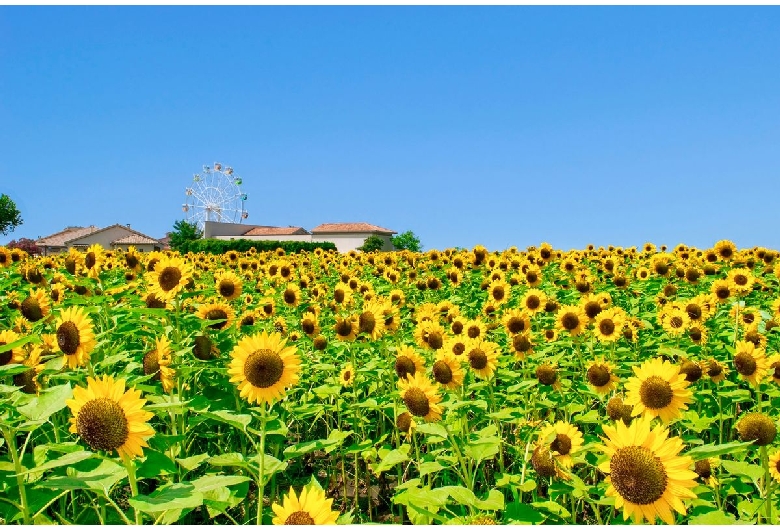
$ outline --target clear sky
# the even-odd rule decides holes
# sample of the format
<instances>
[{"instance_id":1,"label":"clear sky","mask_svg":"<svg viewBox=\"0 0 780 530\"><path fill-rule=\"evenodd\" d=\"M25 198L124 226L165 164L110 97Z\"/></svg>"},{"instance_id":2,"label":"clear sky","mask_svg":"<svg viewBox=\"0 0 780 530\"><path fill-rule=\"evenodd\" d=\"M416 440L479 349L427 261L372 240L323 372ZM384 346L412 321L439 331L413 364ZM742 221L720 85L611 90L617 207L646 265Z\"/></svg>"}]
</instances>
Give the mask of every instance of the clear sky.
<instances>
[{"instance_id":1,"label":"clear sky","mask_svg":"<svg viewBox=\"0 0 780 530\"><path fill-rule=\"evenodd\" d=\"M563 249L597 245L686 244L707 247L726 237L741 247L764 246L780 250L780 7L147 7L0 7L0 191L9 194L21 211L25 223L0 241L51 234L69 225L128 223L148 235L161 238L183 214L184 190L200 167L220 160L243 177L250 223L311 228L323 222L367 222L402 232L411 228L427 249L482 244L492 250L548 243Z\"/></svg>"}]
</instances>

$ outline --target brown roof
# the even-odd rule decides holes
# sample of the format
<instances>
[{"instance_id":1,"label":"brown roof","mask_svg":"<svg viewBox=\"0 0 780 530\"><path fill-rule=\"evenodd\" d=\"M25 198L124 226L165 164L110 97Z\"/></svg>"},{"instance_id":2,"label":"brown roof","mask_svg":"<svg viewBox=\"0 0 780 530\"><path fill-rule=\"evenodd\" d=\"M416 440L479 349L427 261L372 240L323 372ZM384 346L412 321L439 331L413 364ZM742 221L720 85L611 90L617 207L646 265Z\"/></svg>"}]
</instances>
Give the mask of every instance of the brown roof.
<instances>
[{"instance_id":1,"label":"brown roof","mask_svg":"<svg viewBox=\"0 0 780 530\"><path fill-rule=\"evenodd\" d=\"M314 228L311 232L312 234L321 233L361 233L368 232L386 234L394 234L398 232L367 223L324 223Z\"/></svg>"},{"instance_id":2,"label":"brown roof","mask_svg":"<svg viewBox=\"0 0 780 530\"><path fill-rule=\"evenodd\" d=\"M60 246L65 246L66 241L93 233L99 230L96 226L93 225L88 227L69 227L57 233L36 240L36 245L41 246L51 246L55 247Z\"/></svg>"},{"instance_id":3,"label":"brown roof","mask_svg":"<svg viewBox=\"0 0 780 530\"><path fill-rule=\"evenodd\" d=\"M144 235L131 234L122 238L112 241L111 245L118 244L155 244L159 245L162 243L160 241Z\"/></svg>"},{"instance_id":4,"label":"brown roof","mask_svg":"<svg viewBox=\"0 0 780 530\"><path fill-rule=\"evenodd\" d=\"M149 239L153 239L148 236L130 228L129 226L120 224L114 224L99 230L92 230L92 232L87 233L76 236L66 240L65 243L74 243L75 241L93 233L106 231L112 228L118 227L130 233L124 237L128 237L132 234L145 238ZM120 240L118 240L111 242L114 243ZM153 241L157 242L156 240Z\"/></svg>"},{"instance_id":5,"label":"brown roof","mask_svg":"<svg viewBox=\"0 0 780 530\"><path fill-rule=\"evenodd\" d=\"M250 236L279 235L304 235L310 233L300 227L283 227L261 226L257 226L244 233L243 235Z\"/></svg>"}]
</instances>

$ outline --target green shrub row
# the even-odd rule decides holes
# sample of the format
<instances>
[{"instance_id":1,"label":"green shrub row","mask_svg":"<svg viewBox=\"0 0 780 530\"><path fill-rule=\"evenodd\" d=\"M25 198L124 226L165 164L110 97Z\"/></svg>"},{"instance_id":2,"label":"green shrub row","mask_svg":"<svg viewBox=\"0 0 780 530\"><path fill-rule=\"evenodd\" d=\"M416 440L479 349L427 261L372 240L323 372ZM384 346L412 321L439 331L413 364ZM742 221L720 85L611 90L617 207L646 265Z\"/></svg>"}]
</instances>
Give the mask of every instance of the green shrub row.
<instances>
[{"instance_id":1,"label":"green shrub row","mask_svg":"<svg viewBox=\"0 0 780 530\"><path fill-rule=\"evenodd\" d=\"M229 251L245 252L254 247L258 252L265 251L274 251L280 247L287 253L311 252L318 248L325 250L336 250L336 245L332 242L279 241L273 240L259 240L237 239L230 240L210 239L199 239L197 240L183 241L178 250L183 254L189 252L197 253L202 252L214 254L223 254Z\"/></svg>"}]
</instances>

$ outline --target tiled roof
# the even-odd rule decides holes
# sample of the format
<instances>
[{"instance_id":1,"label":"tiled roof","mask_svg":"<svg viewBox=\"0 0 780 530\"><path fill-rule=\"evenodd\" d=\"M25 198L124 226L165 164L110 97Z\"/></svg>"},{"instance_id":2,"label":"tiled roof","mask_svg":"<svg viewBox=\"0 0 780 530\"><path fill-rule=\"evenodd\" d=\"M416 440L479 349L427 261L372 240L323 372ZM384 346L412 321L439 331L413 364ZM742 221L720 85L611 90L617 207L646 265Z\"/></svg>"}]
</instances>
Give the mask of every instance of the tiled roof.
<instances>
[{"instance_id":1,"label":"tiled roof","mask_svg":"<svg viewBox=\"0 0 780 530\"><path fill-rule=\"evenodd\" d=\"M312 234L323 233L362 233L369 232L385 234L394 234L398 232L367 223L325 223L318 226L311 231Z\"/></svg>"},{"instance_id":2,"label":"tiled roof","mask_svg":"<svg viewBox=\"0 0 780 530\"><path fill-rule=\"evenodd\" d=\"M122 238L112 241L111 245L118 244L161 244L160 241L144 235L132 234Z\"/></svg>"},{"instance_id":3,"label":"tiled roof","mask_svg":"<svg viewBox=\"0 0 780 530\"><path fill-rule=\"evenodd\" d=\"M129 226L120 224L114 224L99 230L94 230L91 232L76 236L66 240L65 242L66 244L73 243L82 238L93 233L106 231L112 228L118 227L129 233L128 234L127 238L132 234L143 237L144 238L153 239L148 236L130 228Z\"/></svg>"},{"instance_id":4,"label":"tiled roof","mask_svg":"<svg viewBox=\"0 0 780 530\"><path fill-rule=\"evenodd\" d=\"M41 238L36 241L36 245L41 246L53 246L51 247L65 246L66 241L93 233L99 230L96 226L93 225L89 227L69 227L52 235Z\"/></svg>"},{"instance_id":5,"label":"tiled roof","mask_svg":"<svg viewBox=\"0 0 780 530\"><path fill-rule=\"evenodd\" d=\"M257 226L244 233L243 235L250 236L279 235L304 235L310 233L300 227L283 227L261 226Z\"/></svg>"}]
</instances>

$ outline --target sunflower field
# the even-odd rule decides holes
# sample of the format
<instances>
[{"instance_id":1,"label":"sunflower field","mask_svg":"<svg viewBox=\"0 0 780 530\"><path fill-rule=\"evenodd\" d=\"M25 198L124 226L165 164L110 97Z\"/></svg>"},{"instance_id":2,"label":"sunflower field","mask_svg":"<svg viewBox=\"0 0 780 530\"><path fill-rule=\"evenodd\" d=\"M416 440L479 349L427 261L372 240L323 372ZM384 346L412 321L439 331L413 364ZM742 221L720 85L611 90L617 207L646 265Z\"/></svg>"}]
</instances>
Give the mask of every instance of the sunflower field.
<instances>
[{"instance_id":1,"label":"sunflower field","mask_svg":"<svg viewBox=\"0 0 780 530\"><path fill-rule=\"evenodd\" d=\"M763 248L742 249L723 239L707 250L689 247L595 248L564 252L547 245L493 252L483 248L341 254L320 248L310 253L231 251L221 255L90 248L54 256L27 256L22 250L0 249L0 524L347 524L356 523L471 524L648 524L780 524L780 439L776 438L780 393L780 252Z\"/></svg>"}]
</instances>

